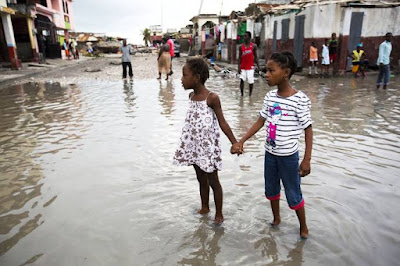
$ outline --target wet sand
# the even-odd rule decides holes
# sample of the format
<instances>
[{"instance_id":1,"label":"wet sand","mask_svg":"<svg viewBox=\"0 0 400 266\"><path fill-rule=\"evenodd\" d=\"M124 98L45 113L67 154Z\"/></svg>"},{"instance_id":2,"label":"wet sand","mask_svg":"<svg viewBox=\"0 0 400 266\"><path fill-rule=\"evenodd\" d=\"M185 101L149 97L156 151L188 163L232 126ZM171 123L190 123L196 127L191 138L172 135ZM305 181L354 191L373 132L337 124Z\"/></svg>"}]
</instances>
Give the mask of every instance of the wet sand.
<instances>
[{"instance_id":1,"label":"wet sand","mask_svg":"<svg viewBox=\"0 0 400 266\"><path fill-rule=\"evenodd\" d=\"M156 80L156 67L152 56L134 65L134 71L141 66L148 70L136 75L133 83L120 80L120 66L111 65L101 72L80 74L80 69L73 70L67 79L61 74L39 77L31 81L0 90L0 265L20 265L26 263L37 265L343 265L396 265L399 259L400 235L397 224L400 217L397 211L400 200L400 93L399 78L394 78L388 90L375 90L375 75L357 81L351 78L320 79L294 78L293 86L304 91L311 99L314 124L314 144L311 174L302 180L310 237L305 241L299 241L297 216L288 207L284 196L281 200L282 225L276 229L269 226L272 216L269 203L264 196L263 163L265 134L262 130L246 143L244 156L229 155L230 144L226 137L222 137L223 169L219 174L224 193L224 223L218 227L212 223L215 210L211 196L209 216L196 214L200 204L198 184L192 167L176 167L171 163L187 110L188 91L184 91L180 83L182 59L174 61L174 76L170 82ZM205 85L220 96L225 116L237 137L241 137L257 118L265 93L270 89L263 80L257 80L252 98L240 96L237 79L233 76L221 76L210 70L211 78ZM301 137L300 157L304 152L304 141Z\"/></svg>"}]
</instances>

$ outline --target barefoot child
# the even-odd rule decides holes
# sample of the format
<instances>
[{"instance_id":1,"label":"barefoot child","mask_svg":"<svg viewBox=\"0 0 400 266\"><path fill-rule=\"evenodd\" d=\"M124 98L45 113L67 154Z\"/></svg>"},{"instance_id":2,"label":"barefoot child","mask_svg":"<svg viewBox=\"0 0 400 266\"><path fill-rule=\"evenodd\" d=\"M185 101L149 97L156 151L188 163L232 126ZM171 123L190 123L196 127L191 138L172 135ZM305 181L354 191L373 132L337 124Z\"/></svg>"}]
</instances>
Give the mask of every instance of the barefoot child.
<instances>
[{"instance_id":1,"label":"barefoot child","mask_svg":"<svg viewBox=\"0 0 400 266\"><path fill-rule=\"evenodd\" d=\"M198 212L201 214L205 214L209 213L209 186L213 189L216 211L214 223L222 223L224 219L222 211L223 193L218 177L218 170L221 170L221 157L220 138L219 128L221 128L232 144L237 142L230 128L223 115L219 98L217 94L208 90L204 85L209 76L208 66L203 59L197 58L187 61L183 68L182 84L185 90L194 89L189 95L189 107L182 133L180 147L175 151L174 162L175 165L193 165L200 186L201 208Z\"/></svg>"},{"instance_id":2,"label":"barefoot child","mask_svg":"<svg viewBox=\"0 0 400 266\"><path fill-rule=\"evenodd\" d=\"M322 56L322 63L321 61L322 66L322 70L324 75L328 75L329 73L329 66L330 62L329 55L329 46L328 48L329 40L327 39L325 39L325 44L323 44L322 49L321 58Z\"/></svg>"},{"instance_id":3,"label":"barefoot child","mask_svg":"<svg viewBox=\"0 0 400 266\"><path fill-rule=\"evenodd\" d=\"M269 86L278 86L278 89L272 90L267 93L264 99L264 105L256 122L242 138L238 143L232 146L231 151L240 154L243 150L243 143L261 129L266 121L266 129L267 133L265 147L265 163L264 167L265 189L265 195L270 201L274 219L271 225L276 226L281 222L279 207L280 192L281 188L280 179L283 183L288 204L291 209L295 210L300 223L300 236L307 239L308 233L304 206L304 202L300 186L301 177L308 175L310 172L310 167L312 144L312 122L310 114L310 100L304 93L293 88L289 81L290 78L297 68L297 64L291 52L273 53L266 65L267 69L266 78ZM302 130L305 130L305 139L306 147L303 159L299 167L298 143Z\"/></svg>"},{"instance_id":4,"label":"barefoot child","mask_svg":"<svg viewBox=\"0 0 400 266\"><path fill-rule=\"evenodd\" d=\"M318 50L315 46L314 42L312 41L311 45L309 49L309 57L310 55L309 64L309 75L311 75L312 71L312 67L314 67L315 72L316 76L318 73L317 69L318 59Z\"/></svg>"}]
</instances>

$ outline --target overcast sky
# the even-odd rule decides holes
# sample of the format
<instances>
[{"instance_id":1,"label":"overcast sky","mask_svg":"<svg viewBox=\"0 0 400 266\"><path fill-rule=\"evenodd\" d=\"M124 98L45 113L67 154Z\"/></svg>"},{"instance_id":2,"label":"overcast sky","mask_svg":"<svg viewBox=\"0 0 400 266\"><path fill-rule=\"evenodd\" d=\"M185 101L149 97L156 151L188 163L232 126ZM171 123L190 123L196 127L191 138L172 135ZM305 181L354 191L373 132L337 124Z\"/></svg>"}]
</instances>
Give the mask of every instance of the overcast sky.
<instances>
[{"instance_id":1,"label":"overcast sky","mask_svg":"<svg viewBox=\"0 0 400 266\"><path fill-rule=\"evenodd\" d=\"M142 30L152 25L163 25L164 32L168 28L175 28L178 30L190 23L191 18L198 15L202 0L113 0L109 1L99 0L73 0L73 8L75 23L75 30L79 32L89 32L104 33L111 36L118 36L128 38L128 42L138 44L143 42ZM245 9L249 3L254 3L254 0L203 0L201 12L203 14L208 13L219 14L222 6L222 15L229 15L232 10L236 11Z\"/></svg>"}]
</instances>

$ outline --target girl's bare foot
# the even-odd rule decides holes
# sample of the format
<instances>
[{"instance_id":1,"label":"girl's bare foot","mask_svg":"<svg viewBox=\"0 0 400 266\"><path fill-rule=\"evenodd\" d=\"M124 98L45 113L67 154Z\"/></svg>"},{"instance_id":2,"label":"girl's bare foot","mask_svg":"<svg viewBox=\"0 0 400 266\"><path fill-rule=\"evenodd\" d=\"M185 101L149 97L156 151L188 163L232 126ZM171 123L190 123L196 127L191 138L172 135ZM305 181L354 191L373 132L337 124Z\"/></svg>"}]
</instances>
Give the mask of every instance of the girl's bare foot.
<instances>
[{"instance_id":1,"label":"girl's bare foot","mask_svg":"<svg viewBox=\"0 0 400 266\"><path fill-rule=\"evenodd\" d=\"M198 213L201 214L207 214L211 211L210 210L209 208L203 208L199 210Z\"/></svg>"},{"instance_id":2,"label":"girl's bare foot","mask_svg":"<svg viewBox=\"0 0 400 266\"><path fill-rule=\"evenodd\" d=\"M162 77L158 77L157 80L160 80L161 78Z\"/></svg>"},{"instance_id":3,"label":"girl's bare foot","mask_svg":"<svg viewBox=\"0 0 400 266\"><path fill-rule=\"evenodd\" d=\"M306 239L308 238L308 234L309 234L307 226L303 227L305 228L300 227L300 236L302 239Z\"/></svg>"},{"instance_id":4,"label":"girl's bare foot","mask_svg":"<svg viewBox=\"0 0 400 266\"><path fill-rule=\"evenodd\" d=\"M273 222L270 223L271 226L274 227L278 226L280 223L281 222L280 217L275 217Z\"/></svg>"},{"instance_id":5,"label":"girl's bare foot","mask_svg":"<svg viewBox=\"0 0 400 266\"><path fill-rule=\"evenodd\" d=\"M216 215L214 221L215 224L221 224L224 220L224 218L222 214L220 215Z\"/></svg>"}]
</instances>

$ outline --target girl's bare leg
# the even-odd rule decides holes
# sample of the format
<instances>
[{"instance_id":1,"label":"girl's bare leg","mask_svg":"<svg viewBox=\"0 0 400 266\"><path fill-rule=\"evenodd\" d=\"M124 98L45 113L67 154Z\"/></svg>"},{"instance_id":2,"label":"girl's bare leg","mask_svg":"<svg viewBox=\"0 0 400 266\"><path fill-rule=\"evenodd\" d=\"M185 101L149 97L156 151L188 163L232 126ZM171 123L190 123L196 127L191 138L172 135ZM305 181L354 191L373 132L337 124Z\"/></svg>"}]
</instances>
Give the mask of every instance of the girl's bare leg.
<instances>
[{"instance_id":1,"label":"girl's bare leg","mask_svg":"<svg viewBox=\"0 0 400 266\"><path fill-rule=\"evenodd\" d=\"M208 178L208 182L211 187L213 190L214 199L216 210L216 212L214 222L217 223L221 223L225 220L224 219L222 211L223 199L223 190L218 178L218 173L219 172L215 171L212 173L207 173Z\"/></svg>"},{"instance_id":2,"label":"girl's bare leg","mask_svg":"<svg viewBox=\"0 0 400 266\"><path fill-rule=\"evenodd\" d=\"M271 224L272 226L276 226L280 224L281 220L280 217L279 200L272 200L270 201L273 214L274 218L273 222Z\"/></svg>"},{"instance_id":3,"label":"girl's bare leg","mask_svg":"<svg viewBox=\"0 0 400 266\"><path fill-rule=\"evenodd\" d=\"M194 165L194 166L199 184L201 200L201 209L197 212L200 214L206 214L210 212L209 205L209 185L207 175L208 174L203 171L196 165Z\"/></svg>"},{"instance_id":4,"label":"girl's bare leg","mask_svg":"<svg viewBox=\"0 0 400 266\"><path fill-rule=\"evenodd\" d=\"M308 236L308 229L306 223L305 208L303 207L297 210L296 211L297 216L299 220L300 226L300 236L303 238L307 238Z\"/></svg>"}]
</instances>

